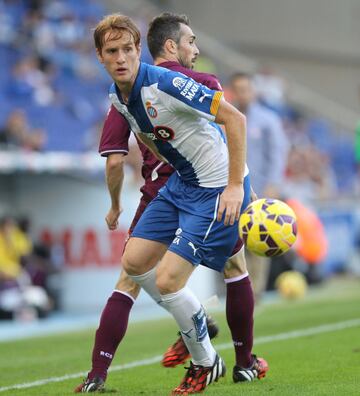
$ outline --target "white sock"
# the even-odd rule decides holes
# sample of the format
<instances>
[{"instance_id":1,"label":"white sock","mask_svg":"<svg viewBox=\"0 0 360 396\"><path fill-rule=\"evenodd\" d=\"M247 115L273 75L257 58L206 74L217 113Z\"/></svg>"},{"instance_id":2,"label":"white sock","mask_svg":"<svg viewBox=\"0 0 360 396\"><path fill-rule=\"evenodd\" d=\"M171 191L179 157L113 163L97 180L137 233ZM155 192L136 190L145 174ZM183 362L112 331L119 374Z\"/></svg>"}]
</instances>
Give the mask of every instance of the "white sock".
<instances>
[{"instance_id":1,"label":"white sock","mask_svg":"<svg viewBox=\"0 0 360 396\"><path fill-rule=\"evenodd\" d=\"M205 311L196 297L189 288L186 287L177 292L161 296L161 305L171 313L177 322L181 331L182 337L188 349L192 356L192 360L194 364L208 367L213 365L216 356L216 352L212 345L208 334L206 322L206 316Z\"/></svg>"},{"instance_id":2,"label":"white sock","mask_svg":"<svg viewBox=\"0 0 360 396\"><path fill-rule=\"evenodd\" d=\"M208 334L206 322L206 316L205 311L196 297L189 288L186 287L175 293L164 295L161 296L156 286L156 267L146 273L141 275L128 275L132 280L140 285L153 299L157 303L172 314L178 324L184 341L188 349L192 356L192 360L194 364L208 367L213 365L216 356L216 352L212 345Z\"/></svg>"},{"instance_id":3,"label":"white sock","mask_svg":"<svg viewBox=\"0 0 360 396\"><path fill-rule=\"evenodd\" d=\"M152 297L155 302L159 304L162 298L156 286L156 267L154 267L154 268L147 272L141 275L129 275L129 276L132 280L138 284Z\"/></svg>"}]
</instances>

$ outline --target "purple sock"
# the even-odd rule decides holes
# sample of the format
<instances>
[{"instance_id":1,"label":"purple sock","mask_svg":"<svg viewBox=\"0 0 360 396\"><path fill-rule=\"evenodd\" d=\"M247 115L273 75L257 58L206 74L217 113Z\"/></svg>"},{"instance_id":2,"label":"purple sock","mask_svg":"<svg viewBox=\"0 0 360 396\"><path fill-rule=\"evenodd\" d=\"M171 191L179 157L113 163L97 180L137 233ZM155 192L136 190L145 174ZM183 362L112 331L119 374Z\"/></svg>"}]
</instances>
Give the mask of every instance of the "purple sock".
<instances>
[{"instance_id":1,"label":"purple sock","mask_svg":"<svg viewBox=\"0 0 360 396\"><path fill-rule=\"evenodd\" d=\"M227 283L226 313L228 325L231 331L235 351L236 361L236 365L246 368L250 367L252 363L253 331L254 296L249 276L237 281Z\"/></svg>"},{"instance_id":2,"label":"purple sock","mask_svg":"<svg viewBox=\"0 0 360 396\"><path fill-rule=\"evenodd\" d=\"M95 341L92 356L92 369L89 374L90 379L91 378L98 376L105 380L107 375L107 371L112 361L117 348L126 333L130 311L133 305L133 300L124 294L114 291L107 303L102 313L99 326L96 332Z\"/></svg>"}]
</instances>

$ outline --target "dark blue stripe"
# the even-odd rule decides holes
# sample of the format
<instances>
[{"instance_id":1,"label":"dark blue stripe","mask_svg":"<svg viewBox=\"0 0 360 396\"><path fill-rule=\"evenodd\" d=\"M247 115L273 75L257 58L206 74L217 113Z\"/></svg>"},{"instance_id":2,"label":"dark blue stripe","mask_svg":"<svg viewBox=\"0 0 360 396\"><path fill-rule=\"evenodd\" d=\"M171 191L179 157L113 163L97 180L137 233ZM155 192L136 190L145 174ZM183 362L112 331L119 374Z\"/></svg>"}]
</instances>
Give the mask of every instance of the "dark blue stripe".
<instances>
[{"instance_id":1,"label":"dark blue stripe","mask_svg":"<svg viewBox=\"0 0 360 396\"><path fill-rule=\"evenodd\" d=\"M139 95L137 99L137 100L131 102L127 107L132 116L135 118L139 126L141 131L147 133L152 133L154 128L147 114L142 102L141 95Z\"/></svg>"},{"instance_id":2,"label":"dark blue stripe","mask_svg":"<svg viewBox=\"0 0 360 396\"><path fill-rule=\"evenodd\" d=\"M193 167L189 161L184 157L168 142L163 141L159 140L155 140L154 142L160 154L169 161L169 162L180 174L182 180L189 182L192 184L199 185L199 181L195 171Z\"/></svg>"}]
</instances>

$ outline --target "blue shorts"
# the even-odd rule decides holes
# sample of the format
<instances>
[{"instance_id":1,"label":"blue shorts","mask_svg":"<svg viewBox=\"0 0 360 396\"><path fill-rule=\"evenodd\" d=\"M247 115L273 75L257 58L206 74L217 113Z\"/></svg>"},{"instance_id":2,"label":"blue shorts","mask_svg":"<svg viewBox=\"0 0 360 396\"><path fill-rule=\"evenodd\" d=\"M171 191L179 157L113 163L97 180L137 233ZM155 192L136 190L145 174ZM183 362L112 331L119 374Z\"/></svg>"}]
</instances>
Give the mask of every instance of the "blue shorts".
<instances>
[{"instance_id":1,"label":"blue shorts","mask_svg":"<svg viewBox=\"0 0 360 396\"><path fill-rule=\"evenodd\" d=\"M160 242L169 246L169 250L179 255L194 265L202 264L212 269L222 272L226 261L230 256L239 237L238 230L238 221L232 226L225 226L223 221L219 222L216 219L220 195L225 188L207 188L191 185L181 180L176 172L169 179L165 186L159 190L158 196L149 204L135 227L131 236ZM244 199L241 211L243 211L250 202L250 184L249 175L244 178Z\"/></svg>"}]
</instances>

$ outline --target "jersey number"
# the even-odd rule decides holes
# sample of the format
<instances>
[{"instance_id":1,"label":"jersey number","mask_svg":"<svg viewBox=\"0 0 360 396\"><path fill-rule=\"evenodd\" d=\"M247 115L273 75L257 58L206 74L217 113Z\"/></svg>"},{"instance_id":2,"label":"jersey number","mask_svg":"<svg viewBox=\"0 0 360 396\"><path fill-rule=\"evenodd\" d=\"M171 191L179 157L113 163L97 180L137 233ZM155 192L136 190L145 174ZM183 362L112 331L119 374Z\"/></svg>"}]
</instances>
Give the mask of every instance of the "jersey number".
<instances>
[{"instance_id":1,"label":"jersey number","mask_svg":"<svg viewBox=\"0 0 360 396\"><path fill-rule=\"evenodd\" d=\"M159 140L168 141L174 139L175 134L173 130L169 127L165 126L156 126L154 129L154 134Z\"/></svg>"}]
</instances>

